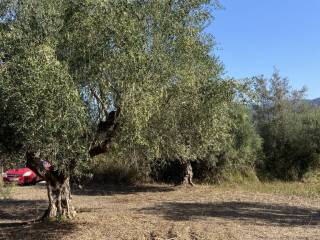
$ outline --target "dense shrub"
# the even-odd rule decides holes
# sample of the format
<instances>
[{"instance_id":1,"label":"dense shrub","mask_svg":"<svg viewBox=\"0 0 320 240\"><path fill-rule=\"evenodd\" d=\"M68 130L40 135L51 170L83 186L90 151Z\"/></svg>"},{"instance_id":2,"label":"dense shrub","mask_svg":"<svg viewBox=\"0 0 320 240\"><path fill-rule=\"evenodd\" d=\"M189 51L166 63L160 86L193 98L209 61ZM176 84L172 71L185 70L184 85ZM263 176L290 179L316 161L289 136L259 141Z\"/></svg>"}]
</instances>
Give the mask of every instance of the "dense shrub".
<instances>
[{"instance_id":1,"label":"dense shrub","mask_svg":"<svg viewBox=\"0 0 320 240\"><path fill-rule=\"evenodd\" d=\"M256 180L255 169L257 161L262 157L261 140L254 128L249 109L244 105L235 102L230 109L229 116L233 123L229 130L229 138L220 150L215 152L208 152L191 160L194 175L194 179L198 182L204 182L217 183L225 181L237 181ZM150 158L146 155L141 154L143 148L139 150L138 146L128 155L128 149L119 145L114 147L113 154L97 157L91 164L94 175L94 179L101 182L131 183L145 181L157 181L177 184L182 182L184 176L183 165L180 159L171 158L155 159ZM152 131L152 129L146 129L145 132Z\"/></svg>"},{"instance_id":2,"label":"dense shrub","mask_svg":"<svg viewBox=\"0 0 320 240\"><path fill-rule=\"evenodd\" d=\"M305 174L319 167L319 154L320 144L319 140L320 126L320 110L315 107L309 106L303 101L305 89L298 91L292 91L287 79L280 77L279 73L276 71L270 80L262 78L257 78L257 89L258 101L255 107L255 118L257 126L257 130L263 139L263 145L264 159L263 163L259 165L259 174L261 178L289 180L302 180Z\"/></svg>"}]
</instances>

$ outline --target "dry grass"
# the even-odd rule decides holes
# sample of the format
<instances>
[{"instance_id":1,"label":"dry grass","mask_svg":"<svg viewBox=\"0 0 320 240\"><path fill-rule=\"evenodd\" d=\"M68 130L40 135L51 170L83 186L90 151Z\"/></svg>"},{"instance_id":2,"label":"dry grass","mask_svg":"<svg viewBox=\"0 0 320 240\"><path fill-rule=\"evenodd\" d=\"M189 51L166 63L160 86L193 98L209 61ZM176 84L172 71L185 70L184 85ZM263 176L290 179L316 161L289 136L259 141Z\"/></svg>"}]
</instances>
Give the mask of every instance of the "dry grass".
<instances>
[{"instance_id":1,"label":"dry grass","mask_svg":"<svg viewBox=\"0 0 320 240\"><path fill-rule=\"evenodd\" d=\"M81 191L74 192L73 202L77 208L78 214L76 219L70 222L54 223L36 223L29 221L41 215L45 209L47 204L45 188L40 186L32 187L14 187L13 192L14 200L0 200L0 239L70 239L74 240L83 239L163 239L265 239L320 239L320 223L319 186L314 185L281 183L263 184L257 184L234 186L197 186L193 188L176 188L166 185L147 185L139 187L118 187L114 186L88 187Z\"/></svg>"},{"instance_id":2,"label":"dry grass","mask_svg":"<svg viewBox=\"0 0 320 240\"><path fill-rule=\"evenodd\" d=\"M3 180L2 179L1 174L0 176L0 199L7 199L11 197L12 185L8 184L4 184Z\"/></svg>"}]
</instances>

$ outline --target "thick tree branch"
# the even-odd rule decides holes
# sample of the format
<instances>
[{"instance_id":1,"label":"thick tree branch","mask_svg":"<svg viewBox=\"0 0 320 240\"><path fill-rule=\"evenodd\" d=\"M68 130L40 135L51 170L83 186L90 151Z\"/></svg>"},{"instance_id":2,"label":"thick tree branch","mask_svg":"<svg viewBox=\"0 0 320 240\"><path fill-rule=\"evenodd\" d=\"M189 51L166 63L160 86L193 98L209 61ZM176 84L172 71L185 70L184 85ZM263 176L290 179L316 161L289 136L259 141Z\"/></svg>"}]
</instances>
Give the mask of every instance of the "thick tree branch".
<instances>
[{"instance_id":1,"label":"thick tree branch","mask_svg":"<svg viewBox=\"0 0 320 240\"><path fill-rule=\"evenodd\" d=\"M100 121L97 128L97 134L104 134L104 139L103 141L93 145L90 149L89 152L90 157L93 157L106 152L109 150L112 144L112 141L118 129L119 124L117 120L120 114L120 107L118 107L116 111L111 111L107 116L106 120L104 121Z\"/></svg>"},{"instance_id":2,"label":"thick tree branch","mask_svg":"<svg viewBox=\"0 0 320 240\"><path fill-rule=\"evenodd\" d=\"M108 151L108 150L111 146L111 141L112 143L111 139L108 139L102 142L97 144L90 148L89 153L90 157L93 157L99 155Z\"/></svg>"},{"instance_id":3,"label":"thick tree branch","mask_svg":"<svg viewBox=\"0 0 320 240\"><path fill-rule=\"evenodd\" d=\"M98 103L99 104L101 105L101 111L107 115L107 106L100 96L99 96L93 88L90 88L90 90L92 94Z\"/></svg>"}]
</instances>

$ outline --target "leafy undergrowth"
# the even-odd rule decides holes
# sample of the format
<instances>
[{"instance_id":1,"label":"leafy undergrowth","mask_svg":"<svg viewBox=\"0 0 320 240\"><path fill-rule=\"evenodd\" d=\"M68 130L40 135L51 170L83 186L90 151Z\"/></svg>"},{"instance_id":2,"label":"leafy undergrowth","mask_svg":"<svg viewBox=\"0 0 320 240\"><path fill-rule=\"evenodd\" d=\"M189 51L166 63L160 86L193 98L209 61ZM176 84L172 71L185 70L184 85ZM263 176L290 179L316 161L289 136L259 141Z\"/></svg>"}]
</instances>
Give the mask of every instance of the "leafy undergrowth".
<instances>
[{"instance_id":1,"label":"leafy undergrowth","mask_svg":"<svg viewBox=\"0 0 320 240\"><path fill-rule=\"evenodd\" d=\"M130 240L183 239L187 240L214 239L319 239L320 233L320 215L319 192L316 184L312 185L305 183L277 183L256 183L236 185L229 184L213 185L198 185L193 188L175 187L167 185L117 186L111 185L86 187L81 190L74 191L72 200L78 212L77 217L73 220L60 223L40 223L31 221L42 215L47 206L46 191L45 186L21 187L14 188L12 193L13 199L0 201L0 239L54 239L126 239Z\"/></svg>"}]
</instances>

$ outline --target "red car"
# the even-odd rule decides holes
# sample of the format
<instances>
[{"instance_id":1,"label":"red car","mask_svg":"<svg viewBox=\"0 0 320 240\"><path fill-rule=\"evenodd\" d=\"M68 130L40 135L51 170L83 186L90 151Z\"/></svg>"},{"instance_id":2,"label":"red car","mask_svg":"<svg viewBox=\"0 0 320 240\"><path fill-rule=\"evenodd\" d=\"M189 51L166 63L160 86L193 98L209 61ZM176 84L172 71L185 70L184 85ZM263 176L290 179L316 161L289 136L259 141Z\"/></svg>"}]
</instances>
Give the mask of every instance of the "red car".
<instances>
[{"instance_id":1,"label":"red car","mask_svg":"<svg viewBox=\"0 0 320 240\"><path fill-rule=\"evenodd\" d=\"M3 174L3 178L4 182L11 183L16 183L20 185L24 185L35 184L39 181L41 180L33 171L28 168L24 167L23 168L13 169L8 170Z\"/></svg>"}]
</instances>

